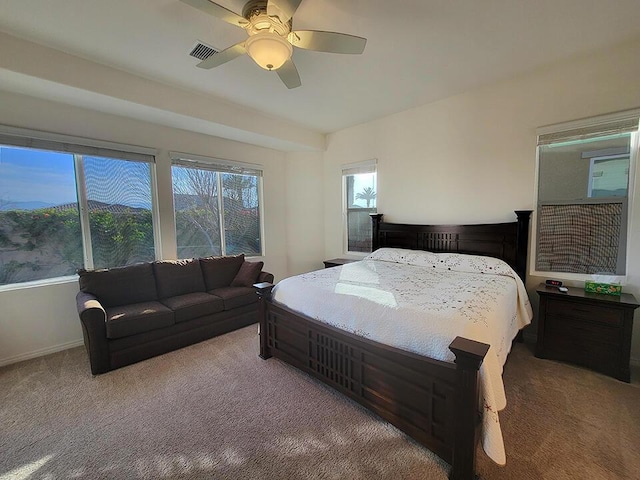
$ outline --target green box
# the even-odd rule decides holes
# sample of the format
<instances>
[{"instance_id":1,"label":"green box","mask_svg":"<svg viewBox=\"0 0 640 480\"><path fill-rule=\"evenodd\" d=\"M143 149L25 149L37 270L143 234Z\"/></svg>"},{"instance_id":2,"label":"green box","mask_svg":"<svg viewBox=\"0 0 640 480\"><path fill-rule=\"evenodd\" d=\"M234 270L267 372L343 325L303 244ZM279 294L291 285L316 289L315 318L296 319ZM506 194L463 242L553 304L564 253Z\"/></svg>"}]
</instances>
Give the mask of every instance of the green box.
<instances>
[{"instance_id":1,"label":"green box","mask_svg":"<svg viewBox=\"0 0 640 480\"><path fill-rule=\"evenodd\" d=\"M586 292L602 294L609 295L620 296L622 292L622 285L618 284L600 283L588 280L585 283L585 290Z\"/></svg>"}]
</instances>

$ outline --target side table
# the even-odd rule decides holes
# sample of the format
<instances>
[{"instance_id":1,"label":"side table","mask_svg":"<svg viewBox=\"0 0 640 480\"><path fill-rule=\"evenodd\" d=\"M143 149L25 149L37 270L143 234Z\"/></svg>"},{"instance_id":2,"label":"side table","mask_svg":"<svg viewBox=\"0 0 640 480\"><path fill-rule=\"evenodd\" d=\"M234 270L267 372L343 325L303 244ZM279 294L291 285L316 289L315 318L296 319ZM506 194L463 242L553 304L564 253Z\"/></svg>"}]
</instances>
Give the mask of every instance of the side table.
<instances>
[{"instance_id":1,"label":"side table","mask_svg":"<svg viewBox=\"0 0 640 480\"><path fill-rule=\"evenodd\" d=\"M540 297L536 357L565 361L584 366L626 382L630 382L630 369L629 364L634 310L640 306L633 295L624 293L620 296L616 296L588 293L581 289L569 287L568 292L564 293L553 287L547 287L543 283L536 289Z\"/></svg>"},{"instance_id":2,"label":"side table","mask_svg":"<svg viewBox=\"0 0 640 480\"><path fill-rule=\"evenodd\" d=\"M360 260L353 259L341 258L336 258L332 259L323 261L325 268L329 268L339 266L346 264L355 262Z\"/></svg>"}]
</instances>

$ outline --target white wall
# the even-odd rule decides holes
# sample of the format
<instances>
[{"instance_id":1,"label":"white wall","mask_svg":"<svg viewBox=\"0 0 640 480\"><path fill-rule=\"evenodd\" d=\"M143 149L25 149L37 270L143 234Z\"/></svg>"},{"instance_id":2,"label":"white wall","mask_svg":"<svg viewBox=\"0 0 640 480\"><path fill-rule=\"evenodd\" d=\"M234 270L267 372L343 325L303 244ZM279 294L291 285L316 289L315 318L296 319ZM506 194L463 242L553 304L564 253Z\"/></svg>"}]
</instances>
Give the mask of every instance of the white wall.
<instances>
[{"instance_id":1,"label":"white wall","mask_svg":"<svg viewBox=\"0 0 640 480\"><path fill-rule=\"evenodd\" d=\"M378 158L378 210L388 221L414 223L478 223L515 220L513 209L533 209L534 201L537 127L639 107L640 103L640 42L635 41L585 58L581 58L434 103L416 108L329 135L325 161L325 257L330 258L342 254L340 177L342 164L372 158ZM630 232L628 285L625 290L640 298L640 178L636 178L636 194L633 200L633 215ZM640 360L640 322L636 322L632 353L636 360ZM530 277L527 282L530 291L543 279ZM531 301L538 302L534 293Z\"/></svg>"},{"instance_id":2,"label":"white wall","mask_svg":"<svg viewBox=\"0 0 640 480\"><path fill-rule=\"evenodd\" d=\"M321 153L287 153L286 162L286 183L287 189L286 202L287 262L289 275L293 275L323 268L324 242L324 176L323 159Z\"/></svg>"},{"instance_id":3,"label":"white wall","mask_svg":"<svg viewBox=\"0 0 640 480\"><path fill-rule=\"evenodd\" d=\"M285 153L273 150L88 110L21 95L0 91L0 124L82 137L154 148L158 150L157 163L160 223L163 240L162 247L163 258L175 258L176 252L170 170L168 151L177 151L263 165L265 239L265 270L272 272L279 280L287 275L286 193L285 176L286 166ZM0 365L6 364L81 343L82 334L75 306L75 295L77 291L77 280L64 284L0 291Z\"/></svg>"}]
</instances>

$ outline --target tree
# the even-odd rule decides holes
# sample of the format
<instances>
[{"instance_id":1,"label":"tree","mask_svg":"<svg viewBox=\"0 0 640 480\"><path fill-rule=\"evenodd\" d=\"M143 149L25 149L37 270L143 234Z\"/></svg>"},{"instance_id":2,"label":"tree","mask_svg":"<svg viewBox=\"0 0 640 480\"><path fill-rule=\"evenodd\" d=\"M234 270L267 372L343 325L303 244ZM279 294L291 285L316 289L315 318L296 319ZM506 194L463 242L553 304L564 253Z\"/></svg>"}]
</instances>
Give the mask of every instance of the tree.
<instances>
[{"instance_id":1,"label":"tree","mask_svg":"<svg viewBox=\"0 0 640 480\"><path fill-rule=\"evenodd\" d=\"M362 192L356 194L356 199L359 200L365 200L366 202L366 208L370 208L370 203L371 201L376 199L376 194L372 187L365 187Z\"/></svg>"},{"instance_id":2,"label":"tree","mask_svg":"<svg viewBox=\"0 0 640 480\"><path fill-rule=\"evenodd\" d=\"M218 202L218 185L217 172L201 169L177 167L173 169L174 183L174 195L178 241L178 245L188 245L189 247L178 253L180 257L220 254L220 233Z\"/></svg>"},{"instance_id":3,"label":"tree","mask_svg":"<svg viewBox=\"0 0 640 480\"><path fill-rule=\"evenodd\" d=\"M225 173L221 176L222 182L224 209L226 250L226 254L260 254L260 221L258 213L258 192L257 177L249 175Z\"/></svg>"},{"instance_id":4,"label":"tree","mask_svg":"<svg viewBox=\"0 0 640 480\"><path fill-rule=\"evenodd\" d=\"M21 282L50 277L70 275L83 265L81 229L77 209L58 210L46 208L35 210L10 210L0 212L0 284Z\"/></svg>"},{"instance_id":5,"label":"tree","mask_svg":"<svg viewBox=\"0 0 640 480\"><path fill-rule=\"evenodd\" d=\"M252 175L218 172L199 168L177 167L173 169L174 195L176 218L176 230L180 257L218 255L222 254L221 239L225 240L225 254L260 254L260 221L258 209L259 200L258 191L258 178ZM224 218L224 225L220 225L221 216Z\"/></svg>"}]
</instances>

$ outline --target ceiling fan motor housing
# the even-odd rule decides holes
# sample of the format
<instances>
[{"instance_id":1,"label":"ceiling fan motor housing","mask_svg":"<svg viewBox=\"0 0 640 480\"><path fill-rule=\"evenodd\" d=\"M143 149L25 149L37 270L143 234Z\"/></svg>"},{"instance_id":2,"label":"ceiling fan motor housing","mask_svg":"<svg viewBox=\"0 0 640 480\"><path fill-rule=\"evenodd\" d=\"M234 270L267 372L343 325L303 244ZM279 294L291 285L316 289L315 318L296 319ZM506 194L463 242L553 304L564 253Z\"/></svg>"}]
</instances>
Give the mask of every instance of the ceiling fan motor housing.
<instances>
[{"instance_id":1,"label":"ceiling fan motor housing","mask_svg":"<svg viewBox=\"0 0 640 480\"><path fill-rule=\"evenodd\" d=\"M249 35L254 35L263 31L268 31L277 33L285 39L292 30L292 18L285 22L281 21L280 17L276 16L269 16L267 13L267 0L251 0L243 7L243 17L247 19L249 23L245 28Z\"/></svg>"}]
</instances>

